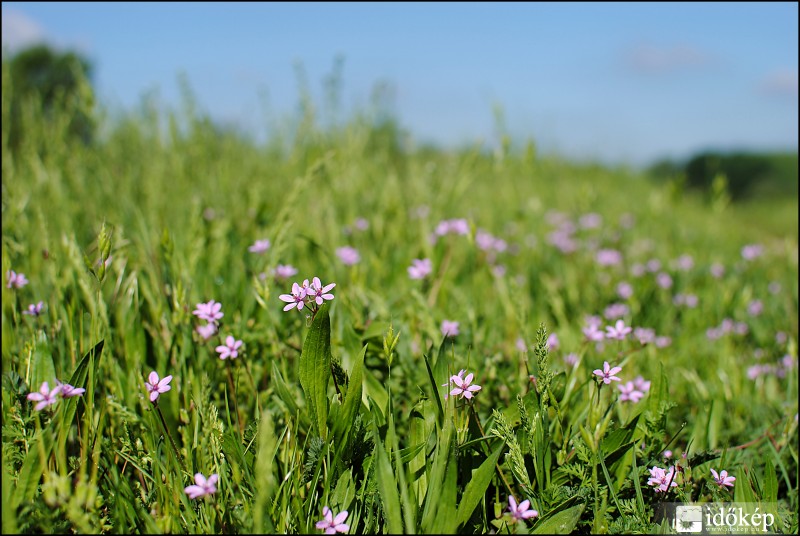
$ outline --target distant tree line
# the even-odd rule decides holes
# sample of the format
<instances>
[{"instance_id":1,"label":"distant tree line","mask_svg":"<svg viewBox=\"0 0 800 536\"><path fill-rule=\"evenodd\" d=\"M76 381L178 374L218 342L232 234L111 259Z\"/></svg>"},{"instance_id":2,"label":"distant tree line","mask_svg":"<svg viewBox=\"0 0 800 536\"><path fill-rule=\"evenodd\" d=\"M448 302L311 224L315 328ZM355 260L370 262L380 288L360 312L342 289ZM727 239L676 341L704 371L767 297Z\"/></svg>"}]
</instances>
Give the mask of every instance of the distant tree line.
<instances>
[{"instance_id":1,"label":"distant tree line","mask_svg":"<svg viewBox=\"0 0 800 536\"><path fill-rule=\"evenodd\" d=\"M685 186L698 191L707 192L711 191L715 180L724 177L727 189L732 201L756 197L798 196L798 153L781 152L763 153L738 151L734 152L718 152L708 151L697 154L684 162L669 160L662 160L649 167L649 174L657 180L675 180L684 182Z\"/></svg>"},{"instance_id":2,"label":"distant tree line","mask_svg":"<svg viewBox=\"0 0 800 536\"><path fill-rule=\"evenodd\" d=\"M18 148L24 137L24 114L42 114L47 121L67 121L66 131L67 137L88 144L93 140L96 124L94 117L94 93L91 83L92 66L88 60L77 53L70 51L61 52L44 45L36 45L6 57L5 52L3 57L4 129L8 136L8 145L12 150Z\"/></svg>"}]
</instances>

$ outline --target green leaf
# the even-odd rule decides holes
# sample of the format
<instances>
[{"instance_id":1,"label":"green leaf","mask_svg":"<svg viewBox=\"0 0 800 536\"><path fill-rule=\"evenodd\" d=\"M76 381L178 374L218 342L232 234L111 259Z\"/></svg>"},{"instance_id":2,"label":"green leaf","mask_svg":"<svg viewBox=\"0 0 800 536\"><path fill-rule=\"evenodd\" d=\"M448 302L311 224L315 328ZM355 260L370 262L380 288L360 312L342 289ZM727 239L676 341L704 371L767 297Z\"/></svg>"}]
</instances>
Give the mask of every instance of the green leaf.
<instances>
[{"instance_id":1,"label":"green leaf","mask_svg":"<svg viewBox=\"0 0 800 536\"><path fill-rule=\"evenodd\" d=\"M265 410L260 421L258 448L255 465L255 471L259 479L259 484L255 487L256 492L253 511L253 530L268 533L276 532L270 513L269 505L277 489L277 485L273 467L280 440L276 435L270 412Z\"/></svg>"},{"instance_id":2,"label":"green leaf","mask_svg":"<svg viewBox=\"0 0 800 536\"><path fill-rule=\"evenodd\" d=\"M323 439L327 439L327 421L328 405L327 388L331 373L330 319L327 306L323 305L317 313L305 339L299 363L300 383L305 393L312 417L314 428Z\"/></svg>"},{"instance_id":3,"label":"green leaf","mask_svg":"<svg viewBox=\"0 0 800 536\"><path fill-rule=\"evenodd\" d=\"M374 439L375 441L374 454L376 462L376 481L378 489L382 502L389 533L396 534L403 534L403 528L400 501L397 485L388 456L381 441L379 432L376 424L376 420L373 420ZM377 408L373 408L374 413Z\"/></svg>"},{"instance_id":4,"label":"green leaf","mask_svg":"<svg viewBox=\"0 0 800 536\"><path fill-rule=\"evenodd\" d=\"M453 445L455 437L454 428L452 420L447 419L439 433L430 473L428 475L428 486L423 507L421 528L424 533L445 533L449 531L438 530L442 521L441 517L448 513L448 499L451 494L448 485L447 472L451 461L455 464L455 456ZM452 511L453 517L450 521L454 523L456 511Z\"/></svg>"},{"instance_id":5,"label":"green leaf","mask_svg":"<svg viewBox=\"0 0 800 536\"><path fill-rule=\"evenodd\" d=\"M577 524L586 505L582 503L560 512L536 524L535 529L531 532L534 534L568 534L572 533Z\"/></svg>"},{"instance_id":6,"label":"green leaf","mask_svg":"<svg viewBox=\"0 0 800 536\"><path fill-rule=\"evenodd\" d=\"M388 394L383 386L371 371L367 369L364 374L365 382L365 387L368 397L372 399L374 403L369 405L371 410L373 405L380 411L375 415L380 415L381 420L380 422L385 421L385 417L382 413L388 402Z\"/></svg>"},{"instance_id":7,"label":"green leaf","mask_svg":"<svg viewBox=\"0 0 800 536\"><path fill-rule=\"evenodd\" d=\"M753 503L757 503L759 502L754 491L747 473L743 467L739 467L737 471L734 492L734 502Z\"/></svg>"},{"instance_id":8,"label":"green leaf","mask_svg":"<svg viewBox=\"0 0 800 536\"><path fill-rule=\"evenodd\" d=\"M472 475L472 477L466 487L458 508L457 518L457 522L459 526L464 524L471 516L474 510L484 496L493 476L496 464L504 448L504 444L501 443L499 447L488 457Z\"/></svg>"},{"instance_id":9,"label":"green leaf","mask_svg":"<svg viewBox=\"0 0 800 536\"><path fill-rule=\"evenodd\" d=\"M443 407L438 385L434 376L427 354L423 354L432 391L432 398L436 401L438 421L440 425L444 417Z\"/></svg>"},{"instance_id":10,"label":"green leaf","mask_svg":"<svg viewBox=\"0 0 800 536\"><path fill-rule=\"evenodd\" d=\"M296 397L289 389L285 382L275 360L272 363L272 373L271 377L272 383L280 400L284 403L291 414L298 416L301 422L300 424L306 427L310 426L311 422L306 412L302 412L296 401Z\"/></svg>"},{"instance_id":11,"label":"green leaf","mask_svg":"<svg viewBox=\"0 0 800 536\"><path fill-rule=\"evenodd\" d=\"M44 330L40 330L35 337L35 343L31 358L31 367L30 388L31 392L38 391L43 381L47 381L51 390L56 386L55 379L57 378L51 352L50 345Z\"/></svg>"},{"instance_id":12,"label":"green leaf","mask_svg":"<svg viewBox=\"0 0 800 536\"><path fill-rule=\"evenodd\" d=\"M344 403L339 417L334 424L334 434L341 449L347 444L349 434L358 415L362 399L362 386L363 376L362 372L364 359L366 354L367 347L365 344L362 350L354 365L350 375L350 379Z\"/></svg>"},{"instance_id":13,"label":"green leaf","mask_svg":"<svg viewBox=\"0 0 800 536\"><path fill-rule=\"evenodd\" d=\"M14 534L19 533L16 522L16 508L12 506L12 502L11 498L13 491L12 481L6 470L6 464L3 464L2 471L2 532L5 534Z\"/></svg>"},{"instance_id":14,"label":"green leaf","mask_svg":"<svg viewBox=\"0 0 800 536\"><path fill-rule=\"evenodd\" d=\"M777 502L778 485L776 472L771 460L767 459L765 464L764 473L764 493L763 497L764 501L772 503Z\"/></svg>"}]
</instances>

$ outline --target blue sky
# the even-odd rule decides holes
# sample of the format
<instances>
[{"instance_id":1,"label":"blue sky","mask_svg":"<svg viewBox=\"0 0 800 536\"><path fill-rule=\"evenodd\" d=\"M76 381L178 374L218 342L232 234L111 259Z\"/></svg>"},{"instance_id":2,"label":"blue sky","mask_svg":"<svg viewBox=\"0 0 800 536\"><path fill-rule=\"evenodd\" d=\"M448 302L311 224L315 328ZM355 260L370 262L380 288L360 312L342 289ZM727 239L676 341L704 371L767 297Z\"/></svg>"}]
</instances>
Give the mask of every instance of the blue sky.
<instances>
[{"instance_id":1,"label":"blue sky","mask_svg":"<svg viewBox=\"0 0 800 536\"><path fill-rule=\"evenodd\" d=\"M52 3L2 2L2 37L4 49L12 51L38 41L83 52L95 65L94 80L102 103L112 109L131 109L141 102L142 94L156 90L162 105L177 108L180 101L178 74L184 72L200 107L214 118L262 137L273 124L268 119L288 116L298 108L297 61L303 65L310 90L320 108L324 102L323 80L331 74L336 56L342 56L341 114L368 106L375 84L386 83L391 89L391 109L417 142L433 142L445 147L497 141L494 106L502 106L507 130L518 142L533 138L542 152L554 152L570 158L639 165L661 157L681 158L703 149L798 150L798 3L493 3Z\"/></svg>"}]
</instances>

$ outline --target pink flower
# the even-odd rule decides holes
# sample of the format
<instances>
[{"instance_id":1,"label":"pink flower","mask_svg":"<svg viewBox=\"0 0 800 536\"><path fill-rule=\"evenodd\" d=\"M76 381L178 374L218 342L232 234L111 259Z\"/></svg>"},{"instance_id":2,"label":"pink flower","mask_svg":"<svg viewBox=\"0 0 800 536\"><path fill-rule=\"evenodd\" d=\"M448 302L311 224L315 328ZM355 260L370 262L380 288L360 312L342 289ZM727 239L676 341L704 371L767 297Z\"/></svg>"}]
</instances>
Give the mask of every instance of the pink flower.
<instances>
[{"instance_id":1,"label":"pink flower","mask_svg":"<svg viewBox=\"0 0 800 536\"><path fill-rule=\"evenodd\" d=\"M592 372L603 380L602 381L606 384L609 384L613 381L621 381L621 379L615 376L618 373L623 369L620 367L615 367L611 368L608 362L605 360L603 370L597 369Z\"/></svg>"},{"instance_id":2,"label":"pink flower","mask_svg":"<svg viewBox=\"0 0 800 536\"><path fill-rule=\"evenodd\" d=\"M628 314L630 310L628 306L622 303L614 303L605 308L603 315L606 318L610 320L619 318L624 316Z\"/></svg>"},{"instance_id":3,"label":"pink flower","mask_svg":"<svg viewBox=\"0 0 800 536\"><path fill-rule=\"evenodd\" d=\"M667 336L658 336L655 340L655 346L658 348L662 348L670 346L672 342L671 338Z\"/></svg>"},{"instance_id":4,"label":"pink flower","mask_svg":"<svg viewBox=\"0 0 800 536\"><path fill-rule=\"evenodd\" d=\"M563 357L564 364L570 367L573 367L577 365L579 358L577 354L573 353L569 353Z\"/></svg>"},{"instance_id":5,"label":"pink flower","mask_svg":"<svg viewBox=\"0 0 800 536\"><path fill-rule=\"evenodd\" d=\"M528 519L538 517L538 511L529 508L530 504L530 500L525 500L517 505L516 499L512 496L509 496L509 511L516 522Z\"/></svg>"},{"instance_id":6,"label":"pink flower","mask_svg":"<svg viewBox=\"0 0 800 536\"><path fill-rule=\"evenodd\" d=\"M555 351L559 348L560 344L558 337L556 333L551 333L548 337L546 344L548 351Z\"/></svg>"},{"instance_id":7,"label":"pink flower","mask_svg":"<svg viewBox=\"0 0 800 536\"><path fill-rule=\"evenodd\" d=\"M27 400L36 401L37 403L34 409L39 411L48 406L55 404L57 401L57 396L61 391L61 386L56 386L54 389L50 390L48 382L44 381L41 385L39 391L30 393L27 396Z\"/></svg>"},{"instance_id":8,"label":"pink flower","mask_svg":"<svg viewBox=\"0 0 800 536\"><path fill-rule=\"evenodd\" d=\"M355 220L354 225L355 228L361 231L366 231L369 227L369 223L365 218L361 217L360 217Z\"/></svg>"},{"instance_id":9,"label":"pink flower","mask_svg":"<svg viewBox=\"0 0 800 536\"><path fill-rule=\"evenodd\" d=\"M712 276L717 279L721 278L725 272L725 268L722 264L714 262L710 267L709 270Z\"/></svg>"},{"instance_id":10,"label":"pink flower","mask_svg":"<svg viewBox=\"0 0 800 536\"><path fill-rule=\"evenodd\" d=\"M213 494L217 491L216 484L219 478L218 474L212 474L207 478L201 473L196 473L194 476L195 485L187 486L184 491L188 495L190 499L197 499L207 495Z\"/></svg>"},{"instance_id":11,"label":"pink flower","mask_svg":"<svg viewBox=\"0 0 800 536\"><path fill-rule=\"evenodd\" d=\"M456 387L448 393L452 396L461 396L466 399L471 399L475 393L481 389L482 387L478 385L471 385L474 375L475 374L471 373L466 376L467 377L462 379L461 376L456 375L451 377L451 380Z\"/></svg>"},{"instance_id":12,"label":"pink flower","mask_svg":"<svg viewBox=\"0 0 800 536\"><path fill-rule=\"evenodd\" d=\"M56 382L60 388L60 393L63 398L68 398L81 395L85 393L85 388L77 388L69 384L60 382L58 379Z\"/></svg>"},{"instance_id":13,"label":"pink flower","mask_svg":"<svg viewBox=\"0 0 800 536\"><path fill-rule=\"evenodd\" d=\"M648 485L656 486L656 493L668 491L669 487L677 487L677 483L674 482L675 470L674 466L671 466L668 471L655 466L651 469L649 469L651 476L648 481Z\"/></svg>"},{"instance_id":14,"label":"pink flower","mask_svg":"<svg viewBox=\"0 0 800 536\"><path fill-rule=\"evenodd\" d=\"M677 268L682 271L687 271L691 269L694 265L694 261L691 256L687 254L682 254L676 261Z\"/></svg>"},{"instance_id":15,"label":"pink flower","mask_svg":"<svg viewBox=\"0 0 800 536\"><path fill-rule=\"evenodd\" d=\"M317 522L315 526L317 529L324 530L325 534L345 533L349 531L349 525L345 524L344 522L347 518L349 514L346 510L341 512L334 517L333 513L326 505L323 509L323 513L324 519Z\"/></svg>"},{"instance_id":16,"label":"pink flower","mask_svg":"<svg viewBox=\"0 0 800 536\"><path fill-rule=\"evenodd\" d=\"M320 280L318 277L314 277L310 287L307 292L307 295L315 301L317 305L322 305L326 299L329 301L334 299L334 295L329 293L336 285L335 282L325 286L322 285Z\"/></svg>"},{"instance_id":17,"label":"pink flower","mask_svg":"<svg viewBox=\"0 0 800 536\"><path fill-rule=\"evenodd\" d=\"M193 314L206 321L216 324L219 319L220 319L225 315L221 311L221 303L215 302L213 299L206 303L198 303L195 310L194 309Z\"/></svg>"},{"instance_id":18,"label":"pink flower","mask_svg":"<svg viewBox=\"0 0 800 536\"><path fill-rule=\"evenodd\" d=\"M602 218L599 214L595 213L587 213L579 218L579 224L581 228L585 229L598 228L602 223Z\"/></svg>"},{"instance_id":19,"label":"pink flower","mask_svg":"<svg viewBox=\"0 0 800 536\"><path fill-rule=\"evenodd\" d=\"M261 254L267 251L271 246L270 240L266 239L256 240L255 243L248 248L248 251L254 253Z\"/></svg>"},{"instance_id":20,"label":"pink flower","mask_svg":"<svg viewBox=\"0 0 800 536\"><path fill-rule=\"evenodd\" d=\"M38 317L40 315L44 305L44 304L41 300L36 304L30 304L27 310L22 312L22 314Z\"/></svg>"},{"instance_id":21,"label":"pink flower","mask_svg":"<svg viewBox=\"0 0 800 536\"><path fill-rule=\"evenodd\" d=\"M297 269L291 265L286 265L278 264L275 268L274 273L275 277L280 280L285 280L292 277L298 273Z\"/></svg>"},{"instance_id":22,"label":"pink flower","mask_svg":"<svg viewBox=\"0 0 800 536\"><path fill-rule=\"evenodd\" d=\"M616 290L617 294L621 299L626 300L630 298L633 294L633 287L629 283L625 282L621 282L617 285Z\"/></svg>"},{"instance_id":23,"label":"pink flower","mask_svg":"<svg viewBox=\"0 0 800 536\"><path fill-rule=\"evenodd\" d=\"M592 341L597 342L604 340L605 336L604 332L599 329L599 326L591 322L589 325L582 328L584 335L588 341Z\"/></svg>"},{"instance_id":24,"label":"pink flower","mask_svg":"<svg viewBox=\"0 0 800 536\"><path fill-rule=\"evenodd\" d=\"M528 351L528 349L525 341L522 337L518 337L515 343L516 348L520 351L524 353Z\"/></svg>"},{"instance_id":25,"label":"pink flower","mask_svg":"<svg viewBox=\"0 0 800 536\"><path fill-rule=\"evenodd\" d=\"M620 319L621 320L617 320L614 326L606 326L606 338L611 339L621 340L625 340L628 334L631 334L632 328L625 325L624 321Z\"/></svg>"},{"instance_id":26,"label":"pink flower","mask_svg":"<svg viewBox=\"0 0 800 536\"><path fill-rule=\"evenodd\" d=\"M293 283L291 294L283 294L279 296L279 299L288 303L283 309L283 311L288 311L295 307L299 310L302 310L305 304L305 301L307 290L296 283Z\"/></svg>"},{"instance_id":27,"label":"pink flower","mask_svg":"<svg viewBox=\"0 0 800 536\"><path fill-rule=\"evenodd\" d=\"M162 379L159 379L159 375L153 370L149 375L146 384L147 389L150 393L149 397L151 402L155 403L157 400L160 394L167 392L172 389L169 383L173 377L172 375L167 376Z\"/></svg>"},{"instance_id":28,"label":"pink flower","mask_svg":"<svg viewBox=\"0 0 800 536\"><path fill-rule=\"evenodd\" d=\"M644 393L640 391L635 387L634 382L629 381L624 384L617 385L621 393L619 400L623 402L628 401L635 403L639 401L644 395Z\"/></svg>"},{"instance_id":29,"label":"pink flower","mask_svg":"<svg viewBox=\"0 0 800 536\"><path fill-rule=\"evenodd\" d=\"M28 280L26 278L24 274L20 273L19 274L12 270L8 270L6 274L7 280L6 288L21 288L28 284Z\"/></svg>"},{"instance_id":30,"label":"pink flower","mask_svg":"<svg viewBox=\"0 0 800 536\"><path fill-rule=\"evenodd\" d=\"M242 346L243 342L241 340L237 340L232 336L228 336L225 341L225 345L221 345L217 346L215 350L220 354L220 359L224 360L228 358L235 359L238 355L238 349Z\"/></svg>"},{"instance_id":31,"label":"pink flower","mask_svg":"<svg viewBox=\"0 0 800 536\"><path fill-rule=\"evenodd\" d=\"M672 287L673 281L670 275L664 272L660 272L656 277L657 283L661 288L668 289Z\"/></svg>"},{"instance_id":32,"label":"pink flower","mask_svg":"<svg viewBox=\"0 0 800 536\"><path fill-rule=\"evenodd\" d=\"M610 249L599 249L596 254L596 262L602 266L606 266L617 265L622 262L622 256L620 252L616 250Z\"/></svg>"},{"instance_id":33,"label":"pink flower","mask_svg":"<svg viewBox=\"0 0 800 536\"><path fill-rule=\"evenodd\" d=\"M338 256L342 263L348 266L356 264L360 261L360 255L357 249L349 246L338 248L336 250L336 255Z\"/></svg>"},{"instance_id":34,"label":"pink flower","mask_svg":"<svg viewBox=\"0 0 800 536\"><path fill-rule=\"evenodd\" d=\"M728 476L727 470L723 470L718 474L716 470L712 469L711 470L715 483L720 486L720 488L727 486L728 487L733 487L736 478L732 476Z\"/></svg>"},{"instance_id":35,"label":"pink flower","mask_svg":"<svg viewBox=\"0 0 800 536\"><path fill-rule=\"evenodd\" d=\"M662 265L660 260L656 259L651 259L646 263L646 267L648 271L652 273L656 272L660 269Z\"/></svg>"},{"instance_id":36,"label":"pink flower","mask_svg":"<svg viewBox=\"0 0 800 536\"><path fill-rule=\"evenodd\" d=\"M432 261L428 258L423 259L412 259L412 265L407 268L408 273L410 278L416 280L423 279L429 275L432 271Z\"/></svg>"},{"instance_id":37,"label":"pink flower","mask_svg":"<svg viewBox=\"0 0 800 536\"><path fill-rule=\"evenodd\" d=\"M214 323L208 323L202 326L197 326L196 329L197 333L205 340L207 340L217 333L217 325Z\"/></svg>"},{"instance_id":38,"label":"pink flower","mask_svg":"<svg viewBox=\"0 0 800 536\"><path fill-rule=\"evenodd\" d=\"M459 333L459 321L442 320L441 329L442 334L446 337L456 337Z\"/></svg>"},{"instance_id":39,"label":"pink flower","mask_svg":"<svg viewBox=\"0 0 800 536\"><path fill-rule=\"evenodd\" d=\"M449 380L446 384L442 384L443 387L447 387L449 388L454 382L454 378L459 378L459 380L463 379L463 376L466 371L462 368L458 373L457 375L452 375ZM445 393L444 398L444 400L447 400L449 396L449 393Z\"/></svg>"},{"instance_id":40,"label":"pink flower","mask_svg":"<svg viewBox=\"0 0 800 536\"><path fill-rule=\"evenodd\" d=\"M640 327L636 327L633 332L634 337L639 340L640 344L644 345L650 343L654 342L656 337L654 330L650 328Z\"/></svg>"},{"instance_id":41,"label":"pink flower","mask_svg":"<svg viewBox=\"0 0 800 536\"><path fill-rule=\"evenodd\" d=\"M435 233L436 235L441 236L448 234L452 234L465 235L469 234L469 223L464 219L453 219L449 220L442 220L437 226Z\"/></svg>"},{"instance_id":42,"label":"pink flower","mask_svg":"<svg viewBox=\"0 0 800 536\"><path fill-rule=\"evenodd\" d=\"M648 392L651 385L651 381L644 380L642 376L637 376L633 381L635 388L643 393Z\"/></svg>"},{"instance_id":43,"label":"pink flower","mask_svg":"<svg viewBox=\"0 0 800 536\"><path fill-rule=\"evenodd\" d=\"M762 313L763 309L763 302L760 300L753 300L748 304L747 309L748 314L753 317L758 316Z\"/></svg>"},{"instance_id":44,"label":"pink flower","mask_svg":"<svg viewBox=\"0 0 800 536\"><path fill-rule=\"evenodd\" d=\"M749 261L755 259L763 254L763 246L756 244L749 244L751 245L746 245L742 248L741 253L742 258Z\"/></svg>"}]
</instances>

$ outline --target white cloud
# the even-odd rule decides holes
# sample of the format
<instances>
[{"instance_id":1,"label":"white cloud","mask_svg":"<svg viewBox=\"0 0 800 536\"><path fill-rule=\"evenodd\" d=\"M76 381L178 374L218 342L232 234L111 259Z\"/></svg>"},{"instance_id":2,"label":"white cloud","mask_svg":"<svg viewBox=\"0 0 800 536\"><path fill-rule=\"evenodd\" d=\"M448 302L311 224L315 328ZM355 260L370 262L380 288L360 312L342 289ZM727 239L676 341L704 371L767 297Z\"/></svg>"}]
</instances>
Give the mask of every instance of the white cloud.
<instances>
[{"instance_id":1,"label":"white cloud","mask_svg":"<svg viewBox=\"0 0 800 536\"><path fill-rule=\"evenodd\" d=\"M769 96L781 98L789 98L797 101L798 97L798 71L789 69L783 69L768 74L762 80L759 88L762 93Z\"/></svg>"},{"instance_id":2,"label":"white cloud","mask_svg":"<svg viewBox=\"0 0 800 536\"><path fill-rule=\"evenodd\" d=\"M3 8L2 13L2 46L12 52L42 42L46 41L46 35L44 29L35 21L22 12L12 8Z\"/></svg>"},{"instance_id":3,"label":"white cloud","mask_svg":"<svg viewBox=\"0 0 800 536\"><path fill-rule=\"evenodd\" d=\"M702 67L710 63L712 59L710 55L694 46L686 44L678 44L670 46L657 46L646 43L641 43L628 50L626 56L626 63L633 70L641 73L652 74L671 72L688 68Z\"/></svg>"}]
</instances>

